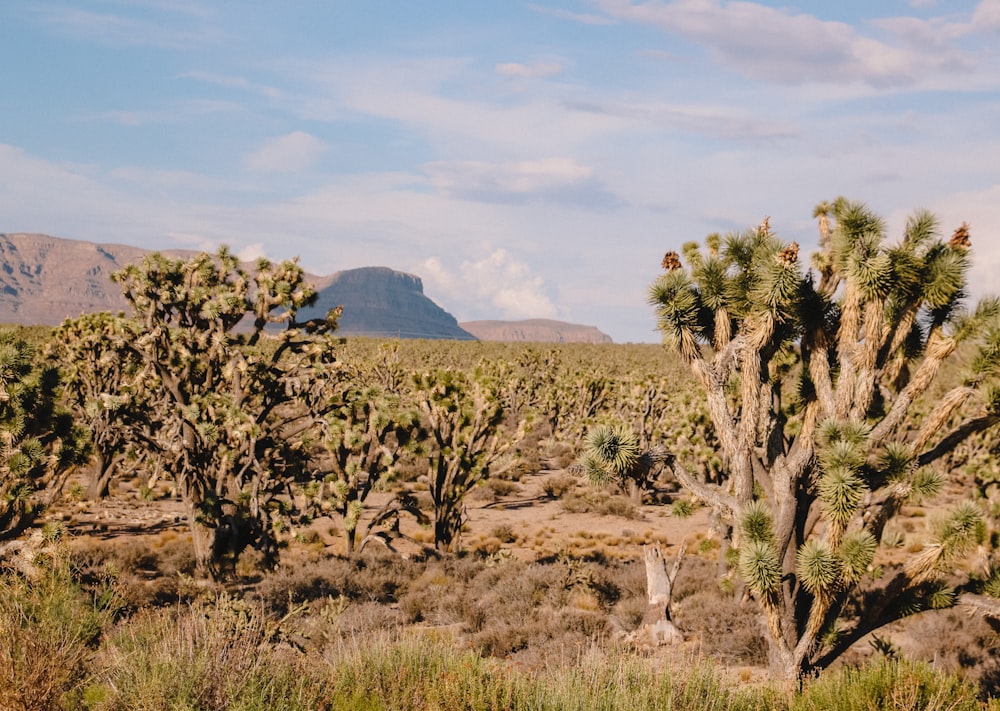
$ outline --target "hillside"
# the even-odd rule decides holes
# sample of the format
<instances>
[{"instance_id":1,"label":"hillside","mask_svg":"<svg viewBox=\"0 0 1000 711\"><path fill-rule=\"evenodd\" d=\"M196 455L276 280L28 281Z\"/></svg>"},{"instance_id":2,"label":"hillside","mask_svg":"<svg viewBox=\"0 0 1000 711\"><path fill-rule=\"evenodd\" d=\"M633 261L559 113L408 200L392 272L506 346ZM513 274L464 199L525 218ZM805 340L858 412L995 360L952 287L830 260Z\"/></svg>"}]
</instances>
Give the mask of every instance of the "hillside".
<instances>
[{"instance_id":1,"label":"hillside","mask_svg":"<svg viewBox=\"0 0 1000 711\"><path fill-rule=\"evenodd\" d=\"M27 325L57 325L66 319L93 312L126 310L126 303L109 275L129 264L139 260L150 251L130 246L63 239L39 234L0 234L0 323ZM379 337L475 340L474 336L461 329L453 316L425 296L420 278L383 267L366 267L323 276L309 275L320 290L318 302L305 316L312 317L338 305L345 307L340 332L344 335L362 335ZM177 257L194 255L192 251L164 250L165 254Z\"/></svg>"},{"instance_id":2,"label":"hillside","mask_svg":"<svg viewBox=\"0 0 1000 711\"><path fill-rule=\"evenodd\" d=\"M595 327L545 319L531 319L518 321L509 321L487 320L464 322L459 325L480 340L488 341L568 343L572 342L589 343L612 343L612 338Z\"/></svg>"},{"instance_id":3,"label":"hillside","mask_svg":"<svg viewBox=\"0 0 1000 711\"><path fill-rule=\"evenodd\" d=\"M123 310L126 305L117 286L110 281L110 274L128 264L142 258L146 250L134 247L62 239L38 234L0 234L0 322L27 325L57 325L66 318L90 312Z\"/></svg>"}]
</instances>

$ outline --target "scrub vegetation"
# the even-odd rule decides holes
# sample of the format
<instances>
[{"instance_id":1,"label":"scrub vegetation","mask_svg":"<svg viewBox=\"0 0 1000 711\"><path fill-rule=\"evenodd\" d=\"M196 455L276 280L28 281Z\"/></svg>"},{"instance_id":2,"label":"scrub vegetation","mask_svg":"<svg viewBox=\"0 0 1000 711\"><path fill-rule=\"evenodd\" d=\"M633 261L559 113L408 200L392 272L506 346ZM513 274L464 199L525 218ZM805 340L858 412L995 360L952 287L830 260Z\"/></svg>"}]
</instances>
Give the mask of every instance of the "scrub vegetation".
<instances>
[{"instance_id":1,"label":"scrub vegetation","mask_svg":"<svg viewBox=\"0 0 1000 711\"><path fill-rule=\"evenodd\" d=\"M865 205L839 200L817 207L821 247L809 266L767 224L668 253L649 296L667 345L519 344L336 338L337 311L319 319L297 320L315 294L296 263L242 265L225 250L186 261L154 255L116 275L134 312L82 316L54 329L7 329L0 342L0 709L639 709L1000 708L1000 543L996 423L1000 422L1000 302L965 300L971 241L966 226L943 239L931 214L916 213L896 242ZM640 635L654 615L671 621L670 641ZM654 568L674 556L665 599L656 597Z\"/></svg>"}]
</instances>

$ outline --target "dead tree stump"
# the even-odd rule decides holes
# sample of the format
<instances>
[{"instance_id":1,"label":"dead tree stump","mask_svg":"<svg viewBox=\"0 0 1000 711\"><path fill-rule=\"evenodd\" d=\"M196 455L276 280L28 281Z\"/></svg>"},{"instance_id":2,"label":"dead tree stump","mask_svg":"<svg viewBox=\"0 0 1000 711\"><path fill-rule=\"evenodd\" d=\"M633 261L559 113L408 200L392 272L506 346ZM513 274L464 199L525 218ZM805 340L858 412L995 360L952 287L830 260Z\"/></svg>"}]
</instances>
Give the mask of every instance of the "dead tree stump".
<instances>
[{"instance_id":1,"label":"dead tree stump","mask_svg":"<svg viewBox=\"0 0 1000 711\"><path fill-rule=\"evenodd\" d=\"M627 637L627 641L640 647L653 647L678 644L684 640L682 632L676 627L671 618L672 595L674 583L686 551L686 544L682 544L669 573L662 553L659 546L647 546L644 551L644 559L647 578L647 608L640 626Z\"/></svg>"}]
</instances>

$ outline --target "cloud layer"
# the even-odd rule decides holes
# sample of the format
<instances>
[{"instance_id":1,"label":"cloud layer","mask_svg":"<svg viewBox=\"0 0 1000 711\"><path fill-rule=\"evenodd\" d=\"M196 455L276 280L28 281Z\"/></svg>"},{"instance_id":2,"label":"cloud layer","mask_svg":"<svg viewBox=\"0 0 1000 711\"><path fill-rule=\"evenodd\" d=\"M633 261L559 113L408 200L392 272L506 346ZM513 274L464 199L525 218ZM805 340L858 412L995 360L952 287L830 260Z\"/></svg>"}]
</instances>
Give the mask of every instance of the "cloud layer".
<instances>
[{"instance_id":1,"label":"cloud layer","mask_svg":"<svg viewBox=\"0 0 1000 711\"><path fill-rule=\"evenodd\" d=\"M0 231L31 231L151 247L232 245L235 250L281 258L299 255L312 272L382 265L420 274L430 295L460 319L551 317L595 325L619 340L656 340L646 294L664 251L713 232L743 229L768 215L781 236L799 241L808 253L816 233L811 206L839 195L865 200L887 218L894 237L912 208L928 207L940 215L945 230L970 221L975 254L975 288L983 291L1000 265L1000 141L1000 1L810 6L740 0L579 0L450 5L430 14L399 0L379 14L364 4L306 9L254 4L239 8L194 0L83 0L70 4L13 0L0 5L0 23L10 30L0 56L19 71L8 75L0 105L6 119L0 152Z\"/></svg>"}]
</instances>

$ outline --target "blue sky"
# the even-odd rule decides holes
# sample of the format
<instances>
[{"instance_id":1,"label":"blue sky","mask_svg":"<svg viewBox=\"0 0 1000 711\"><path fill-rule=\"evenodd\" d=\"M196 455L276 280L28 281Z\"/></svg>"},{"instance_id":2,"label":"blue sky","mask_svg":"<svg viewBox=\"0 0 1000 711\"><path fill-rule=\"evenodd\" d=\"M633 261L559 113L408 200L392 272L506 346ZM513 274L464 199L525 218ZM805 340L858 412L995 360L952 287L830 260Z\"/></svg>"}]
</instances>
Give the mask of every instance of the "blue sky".
<instances>
[{"instance_id":1,"label":"blue sky","mask_svg":"<svg viewBox=\"0 0 1000 711\"><path fill-rule=\"evenodd\" d=\"M813 205L841 195L865 201L888 219L893 237L915 207L937 212L945 234L964 220L971 223L977 293L991 287L1000 273L1000 0L770 3L714 0L480 0L305 0L218 2L203 0L3 0L0 17L0 230L160 248L211 249L224 242L246 256L299 257L308 270L321 274L362 266L387 266L422 276L426 293L460 320L547 317L598 326L619 342L658 340L646 295L665 251L712 232L745 229L768 215L779 236L814 247Z\"/></svg>"}]
</instances>

